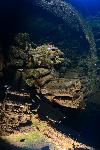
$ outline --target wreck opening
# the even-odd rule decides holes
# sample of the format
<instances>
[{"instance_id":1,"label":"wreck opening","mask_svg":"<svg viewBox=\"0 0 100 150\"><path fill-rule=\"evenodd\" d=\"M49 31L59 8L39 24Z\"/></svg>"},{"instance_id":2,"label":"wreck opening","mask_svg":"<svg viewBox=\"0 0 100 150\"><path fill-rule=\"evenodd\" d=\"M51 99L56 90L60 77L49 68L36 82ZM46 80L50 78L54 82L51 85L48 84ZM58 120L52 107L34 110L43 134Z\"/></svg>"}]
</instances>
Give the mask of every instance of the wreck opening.
<instances>
[{"instance_id":1,"label":"wreck opening","mask_svg":"<svg viewBox=\"0 0 100 150\"><path fill-rule=\"evenodd\" d=\"M92 33L90 29L85 23L83 18L79 15L77 11L74 12L76 13L71 15L76 17L78 21L74 24L70 23L72 18L72 20L74 20L70 15L70 19L69 21L69 16L67 21L63 19L63 16L59 16L54 10L54 13L45 8L44 8L39 5L34 5L33 3L33 15L30 21L31 27L31 38L33 42L37 44L46 43L54 44L56 46L64 53L65 63L61 66L58 65L58 70L56 71L59 71L61 76L63 77L70 78L80 78L84 88L86 88L85 92L83 93L87 93L84 95L86 95L92 92L96 87L96 60L97 62L95 44ZM69 12L66 11L65 14L67 16ZM72 11L73 13L74 9L75 8L71 7ZM60 8L60 2L59 5L59 10ZM61 11L63 11L62 8L61 6ZM71 5L67 6L70 7L70 6Z\"/></svg>"},{"instance_id":2,"label":"wreck opening","mask_svg":"<svg viewBox=\"0 0 100 150\"><path fill-rule=\"evenodd\" d=\"M4 55L8 60L9 62L9 59L7 55L9 55L9 51L8 50L16 34L26 32L30 34L31 39L35 45L40 45L48 43L54 44L56 46L63 52L64 52L65 63L60 67L61 69L58 68L60 75L69 78L70 73L70 77L75 78L77 76L85 79L86 83L86 86L88 86L88 94L91 90L92 92L94 87L95 89L95 85L96 63L96 53L95 44L93 40L93 35L92 35L90 30L86 25L83 20L80 16L78 12L70 5L62 1L52 1L52 6L50 2L41 0L42 1L34 0L25 0L24 2L22 1L16 1L13 5L12 3L13 10L12 8L13 13L11 12L9 6L5 13L4 13L1 8L2 22L0 31L1 33L1 37L3 45L4 45L2 50L1 50ZM8 19L9 17L9 23L7 23L8 21L7 17ZM74 77L73 76L75 73Z\"/></svg>"}]
</instances>

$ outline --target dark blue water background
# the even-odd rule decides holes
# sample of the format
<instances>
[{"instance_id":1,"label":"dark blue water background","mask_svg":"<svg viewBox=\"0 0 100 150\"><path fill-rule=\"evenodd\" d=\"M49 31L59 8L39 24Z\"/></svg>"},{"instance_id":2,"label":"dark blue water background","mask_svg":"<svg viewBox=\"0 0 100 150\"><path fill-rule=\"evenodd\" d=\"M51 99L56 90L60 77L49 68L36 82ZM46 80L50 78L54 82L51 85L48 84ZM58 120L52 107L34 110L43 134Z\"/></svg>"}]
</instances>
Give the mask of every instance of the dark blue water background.
<instances>
[{"instance_id":1,"label":"dark blue water background","mask_svg":"<svg viewBox=\"0 0 100 150\"><path fill-rule=\"evenodd\" d=\"M76 9L80 11L84 16L88 16L95 15L99 12L100 12L100 0L65 0L66 2L70 2L75 8L76 6Z\"/></svg>"}]
</instances>

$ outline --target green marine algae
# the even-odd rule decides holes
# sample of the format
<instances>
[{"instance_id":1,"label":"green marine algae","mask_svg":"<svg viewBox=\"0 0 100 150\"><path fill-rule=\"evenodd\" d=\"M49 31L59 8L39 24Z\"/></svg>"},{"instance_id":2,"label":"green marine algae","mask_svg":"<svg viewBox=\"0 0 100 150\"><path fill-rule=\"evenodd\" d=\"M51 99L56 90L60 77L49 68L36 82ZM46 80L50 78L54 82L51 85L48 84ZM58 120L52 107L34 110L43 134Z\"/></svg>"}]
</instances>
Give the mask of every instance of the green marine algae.
<instances>
[{"instance_id":1,"label":"green marine algae","mask_svg":"<svg viewBox=\"0 0 100 150\"><path fill-rule=\"evenodd\" d=\"M51 46L51 50L48 44L43 44L45 45L38 46L37 48L30 51L29 52L32 57L33 61L34 62L36 66L40 66L47 67L47 68L52 66L53 65L58 64L64 61L64 59L59 57L63 55L63 51L62 53L58 48L54 47L54 51L53 49L52 51L53 46L52 48Z\"/></svg>"}]
</instances>

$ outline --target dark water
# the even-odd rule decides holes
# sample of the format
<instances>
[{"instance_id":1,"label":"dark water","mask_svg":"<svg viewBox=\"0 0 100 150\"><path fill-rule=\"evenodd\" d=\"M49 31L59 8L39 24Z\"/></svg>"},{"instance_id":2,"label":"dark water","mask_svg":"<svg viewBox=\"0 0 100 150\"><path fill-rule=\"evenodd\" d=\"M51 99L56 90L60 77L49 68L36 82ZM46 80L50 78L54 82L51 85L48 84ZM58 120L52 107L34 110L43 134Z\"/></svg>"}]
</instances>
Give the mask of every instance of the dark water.
<instances>
[{"instance_id":1,"label":"dark water","mask_svg":"<svg viewBox=\"0 0 100 150\"><path fill-rule=\"evenodd\" d=\"M82 15L87 16L85 17L90 16L91 16L95 15L100 12L100 0L64 0L67 2L71 3L76 9L82 13Z\"/></svg>"},{"instance_id":2,"label":"dark water","mask_svg":"<svg viewBox=\"0 0 100 150\"><path fill-rule=\"evenodd\" d=\"M96 149L94 150L100 150L100 104L97 104L97 102L100 98L99 96L95 94L95 104L94 101L94 97L93 97L89 99L88 98L88 102L86 102L86 108L83 110L67 109L60 106L55 105L54 104L52 108L51 105L44 103L41 104L43 105L41 109L42 114L41 118L43 119L43 115L45 119L45 114L51 118L51 119L56 120L57 120L58 117L58 121L61 120L61 121L59 124L58 122L52 125L56 128L56 129L66 135L68 135L72 138L80 142L90 146L94 148ZM64 114L66 117L65 119L62 119ZM61 115L60 112L63 113L63 115ZM60 111L57 111L58 110Z\"/></svg>"},{"instance_id":3,"label":"dark water","mask_svg":"<svg viewBox=\"0 0 100 150\"><path fill-rule=\"evenodd\" d=\"M64 124L64 127L66 123L66 127L68 126L75 131L76 131L76 132L75 136L74 134L70 134L73 135L71 136L77 139L83 143L87 143L85 144L92 146L97 149L100 149L100 127L99 129L100 125L100 111L98 111L94 110L93 107L94 109L93 103L91 106L90 104L88 105L86 110L82 112L82 114L76 117L75 116L71 118L69 116L70 119L69 120L71 119L71 123L70 121L66 120L65 120L63 124ZM100 106L99 109L100 110Z\"/></svg>"}]
</instances>

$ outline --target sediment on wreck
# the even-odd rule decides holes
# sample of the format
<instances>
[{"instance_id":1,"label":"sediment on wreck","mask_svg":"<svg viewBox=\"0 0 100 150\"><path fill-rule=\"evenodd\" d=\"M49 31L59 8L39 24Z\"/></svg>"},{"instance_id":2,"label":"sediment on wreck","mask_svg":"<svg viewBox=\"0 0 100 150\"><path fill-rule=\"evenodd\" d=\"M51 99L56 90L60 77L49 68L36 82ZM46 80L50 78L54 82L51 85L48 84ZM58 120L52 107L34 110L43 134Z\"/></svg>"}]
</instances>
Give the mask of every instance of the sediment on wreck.
<instances>
[{"instance_id":1,"label":"sediment on wreck","mask_svg":"<svg viewBox=\"0 0 100 150\"><path fill-rule=\"evenodd\" d=\"M1 101L0 102L0 135L3 136L8 135L14 133L14 130L15 132L17 128L18 130L18 127L22 124L27 126L29 124L28 122L32 123L31 122L31 113L32 115L31 107L32 105L29 99L29 95L25 95L25 93L20 93L16 92L10 93L12 92L7 92L9 93L6 93L5 99Z\"/></svg>"}]
</instances>

